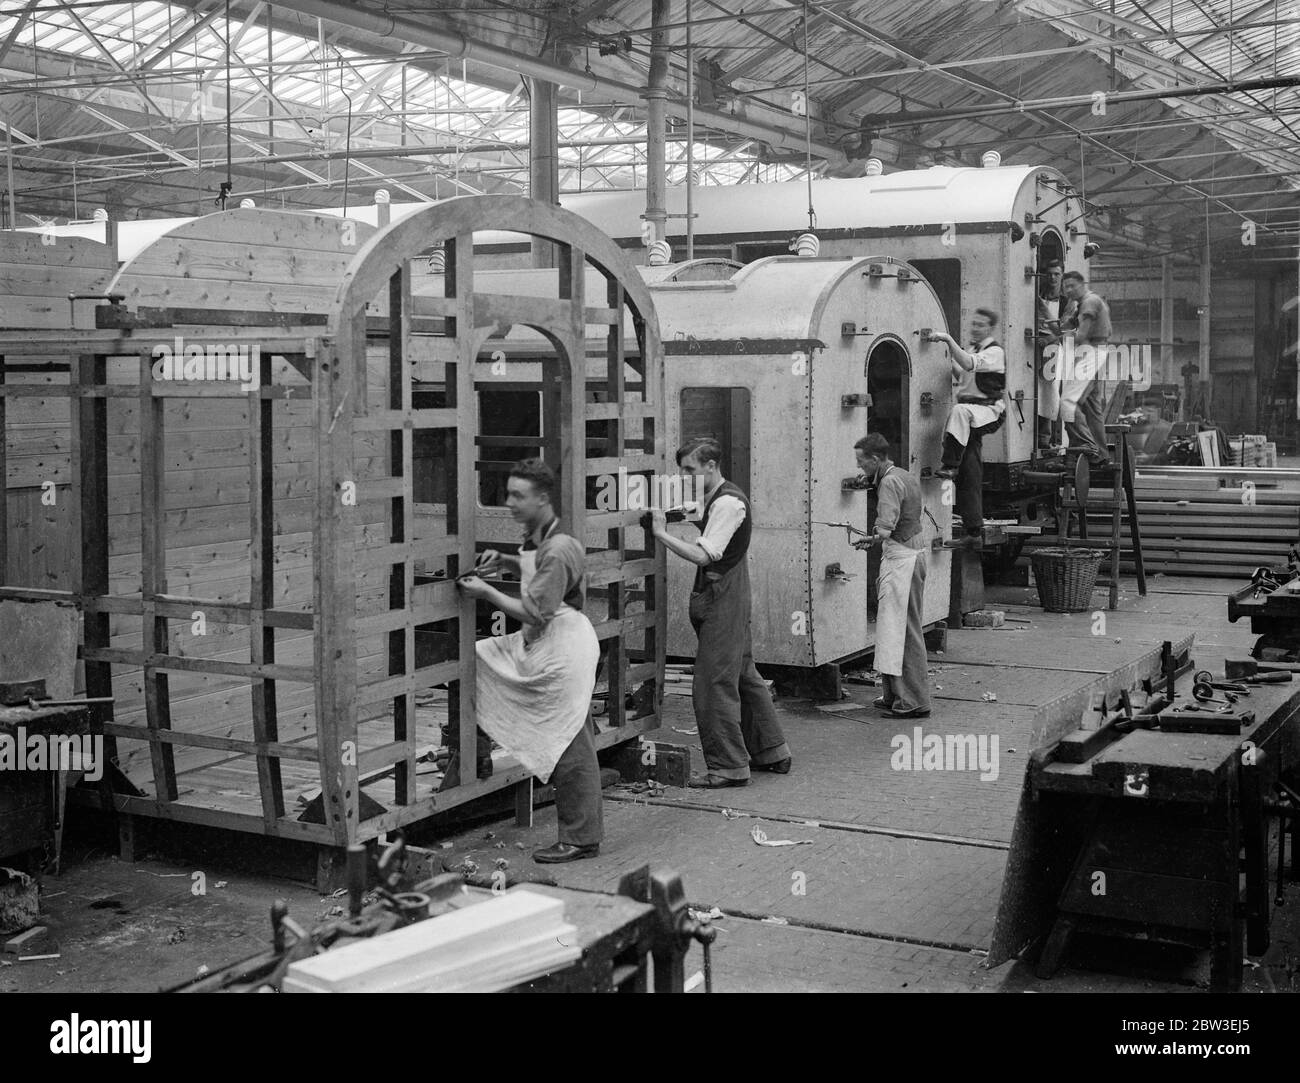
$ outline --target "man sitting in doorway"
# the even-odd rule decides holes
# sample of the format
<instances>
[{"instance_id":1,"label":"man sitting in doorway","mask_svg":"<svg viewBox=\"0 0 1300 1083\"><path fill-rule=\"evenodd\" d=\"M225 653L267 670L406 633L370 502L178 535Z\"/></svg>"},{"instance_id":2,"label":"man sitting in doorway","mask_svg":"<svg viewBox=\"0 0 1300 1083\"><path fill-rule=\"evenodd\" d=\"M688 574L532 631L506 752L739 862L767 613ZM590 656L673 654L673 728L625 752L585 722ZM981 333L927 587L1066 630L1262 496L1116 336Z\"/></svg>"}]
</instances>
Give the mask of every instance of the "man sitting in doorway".
<instances>
[{"instance_id":1,"label":"man sitting in doorway","mask_svg":"<svg viewBox=\"0 0 1300 1083\"><path fill-rule=\"evenodd\" d=\"M956 507L961 517L968 544L978 544L982 534L982 437L997 431L1005 421L1005 353L993 336L999 315L989 308L977 308L970 321L971 348L963 349L950 334L935 332L930 339L948 344L954 382L954 402L948 417L943 443L942 466L935 476L957 480Z\"/></svg>"}]
</instances>

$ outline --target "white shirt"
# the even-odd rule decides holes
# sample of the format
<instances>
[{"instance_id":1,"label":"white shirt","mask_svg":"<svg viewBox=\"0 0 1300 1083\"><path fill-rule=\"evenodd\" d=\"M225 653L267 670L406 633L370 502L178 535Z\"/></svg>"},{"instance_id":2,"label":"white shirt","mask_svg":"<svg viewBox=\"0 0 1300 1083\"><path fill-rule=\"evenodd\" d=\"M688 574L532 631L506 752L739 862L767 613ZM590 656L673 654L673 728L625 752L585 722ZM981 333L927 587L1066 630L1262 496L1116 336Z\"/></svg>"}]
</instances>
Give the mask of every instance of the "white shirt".
<instances>
[{"instance_id":1,"label":"white shirt","mask_svg":"<svg viewBox=\"0 0 1300 1083\"><path fill-rule=\"evenodd\" d=\"M745 507L742 501L736 497L725 494L716 498L709 508L707 528L697 541L713 562L721 559L728 544L745 518Z\"/></svg>"},{"instance_id":2,"label":"white shirt","mask_svg":"<svg viewBox=\"0 0 1300 1083\"><path fill-rule=\"evenodd\" d=\"M994 336L990 335L981 342L967 350L973 357L973 369L963 370L960 376L955 376L954 380L958 396L978 396L983 395L974 381L975 374L979 372L992 372L1005 374L1005 353L1000 345L990 345L994 340Z\"/></svg>"}]
</instances>

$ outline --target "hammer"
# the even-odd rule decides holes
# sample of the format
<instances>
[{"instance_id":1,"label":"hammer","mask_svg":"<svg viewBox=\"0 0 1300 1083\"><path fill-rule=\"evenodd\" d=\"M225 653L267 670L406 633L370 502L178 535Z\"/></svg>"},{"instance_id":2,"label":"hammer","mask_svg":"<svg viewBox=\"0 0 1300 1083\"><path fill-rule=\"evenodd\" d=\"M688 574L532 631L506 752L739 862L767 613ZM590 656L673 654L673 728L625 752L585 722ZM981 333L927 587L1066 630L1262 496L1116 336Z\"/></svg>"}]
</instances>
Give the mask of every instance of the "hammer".
<instances>
[{"instance_id":1,"label":"hammer","mask_svg":"<svg viewBox=\"0 0 1300 1083\"><path fill-rule=\"evenodd\" d=\"M95 697L64 701L28 699L27 705L30 709L35 710L56 707L76 706L105 703L111 703L115 702L115 697Z\"/></svg>"},{"instance_id":2,"label":"hammer","mask_svg":"<svg viewBox=\"0 0 1300 1083\"><path fill-rule=\"evenodd\" d=\"M1252 659L1225 661L1225 674L1228 679L1249 684L1278 683L1288 683L1292 678L1293 669L1282 664L1262 663Z\"/></svg>"}]
</instances>

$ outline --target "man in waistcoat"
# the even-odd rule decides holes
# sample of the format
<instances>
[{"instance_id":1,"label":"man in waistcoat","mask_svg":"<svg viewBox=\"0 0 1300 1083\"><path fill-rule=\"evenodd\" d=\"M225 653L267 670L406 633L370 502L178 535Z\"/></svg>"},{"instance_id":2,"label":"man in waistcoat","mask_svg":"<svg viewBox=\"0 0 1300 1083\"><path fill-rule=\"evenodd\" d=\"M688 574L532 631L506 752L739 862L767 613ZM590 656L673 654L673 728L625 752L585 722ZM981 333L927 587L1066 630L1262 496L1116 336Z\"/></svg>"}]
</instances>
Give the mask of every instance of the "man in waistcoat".
<instances>
[{"instance_id":1,"label":"man in waistcoat","mask_svg":"<svg viewBox=\"0 0 1300 1083\"><path fill-rule=\"evenodd\" d=\"M652 513L651 534L671 552L698 566L688 608L690 620L698 638L692 688L693 704L708 774L690 782L691 787L712 789L748 785L752 769L787 775L793 761L776 714L770 692L754 666L751 635L751 592L747 559L753 523L752 511L747 493L723 477L720 468L722 449L716 440L703 438L687 442L675 456L683 474L701 476L705 502L697 539L687 541L668 534L663 511Z\"/></svg>"},{"instance_id":2,"label":"man in waistcoat","mask_svg":"<svg viewBox=\"0 0 1300 1083\"><path fill-rule=\"evenodd\" d=\"M1006 363L1004 351L993 335L999 316L989 308L977 308L972 316L970 326L970 348L962 348L952 336L942 332L932 333L931 340L947 343L954 383L954 401L948 417L943 440L942 465L935 476L956 480L956 508L962 520L967 544L978 547L982 537L982 438L999 430L1005 420Z\"/></svg>"}]
</instances>

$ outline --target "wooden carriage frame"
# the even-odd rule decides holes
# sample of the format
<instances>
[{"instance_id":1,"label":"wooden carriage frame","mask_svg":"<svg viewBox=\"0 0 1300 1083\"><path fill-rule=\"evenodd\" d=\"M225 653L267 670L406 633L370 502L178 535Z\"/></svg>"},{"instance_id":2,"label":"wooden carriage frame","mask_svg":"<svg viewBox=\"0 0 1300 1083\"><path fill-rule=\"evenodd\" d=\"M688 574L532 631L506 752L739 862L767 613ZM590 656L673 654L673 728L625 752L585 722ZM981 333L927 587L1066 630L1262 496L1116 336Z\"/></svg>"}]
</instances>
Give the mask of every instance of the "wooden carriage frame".
<instances>
[{"instance_id":1,"label":"wooden carriage frame","mask_svg":"<svg viewBox=\"0 0 1300 1083\"><path fill-rule=\"evenodd\" d=\"M338 847L368 840L496 791L513 787L517 811L532 813L532 778L510 758L485 781L466 776L450 790L417 790L416 693L446 686L449 720L463 749L474 748L477 603L455 590L455 575L471 568L480 543L476 478L480 435L474 367L489 336L514 323L537 329L554 348L540 383L548 419L543 455L560 474L561 528L589 542L588 589L605 614L594 618L608 691L607 727L597 736L598 749L618 744L659 726L666 629L665 560L639 528L640 509L587 510L589 479L614 473L655 473L664 461L662 354L651 296L627 257L592 225L568 211L513 196L484 196L436 204L384 229L363 245L343 277L327 322L304 314L99 307L96 331L0 331L0 437L7 397L64 394L71 398L74 505L83 561L71 592L0 584L0 597L72 600L83 613L82 657L88 696L112 696L114 667L143 668L146 725L124 725L105 710L102 726L110 762L121 739L148 742L155 793L148 797L116 772L112 794L86 792L84 799L124 814L190 822ZM169 594L166 579L164 402L176 398L243 398L248 404L249 602L232 604ZM272 573L275 549L274 408L276 400L304 398L303 389L275 384L271 358L280 356L309 380L315 418L316 460L312 533L313 601L310 610L277 607ZM134 397L140 407L141 589L138 596L109 593L107 400ZM516 297L475 291L473 233L491 227L553 241L559 254L558 298ZM168 674L176 671L228 675L250 682L253 740L185 732L171 727ZM153 343L180 329L188 342L255 343L261 348L258 387L151 380ZM260 802L238 811L187 802L177 787L174 752L178 746L217 750L255 759ZM443 537L416 540L413 444L419 430L436 430L456 472ZM185 657L169 651L168 621L190 621L196 609L210 620L249 627L248 662ZM277 729L276 688L287 681L315 687L316 739L282 742ZM321 802L312 823L286 808L280 769L285 760L318 764ZM6 353L71 367L65 388L4 383ZM439 246L446 252L445 296L413 298L411 261ZM416 668L416 631L432 624L454 627L455 657ZM429 360L445 367L445 406L414 407L412 371ZM358 615L357 576L366 569L388 572L388 609ZM388 447L384 477L359 477L353 439L375 433ZM276 632L310 630L313 664L285 665L276 660ZM358 675L357 644L361 635L386 637L387 673L378 679ZM138 651L109 645L110 614L140 617L143 638ZM383 543L363 545L362 503L379 502ZM109 383L108 358L139 357L138 383ZM392 724L383 745L361 749L357 726ZM584 271L588 262L604 276L607 296L589 304ZM374 396L372 354L388 339L383 394ZM379 776L393 778L392 799L381 805L361 789ZM593 323L609 327L602 351L594 359L584 330ZM442 575L417 576L417 563L446 560ZM639 356L626 353L625 323L635 328ZM367 310L377 296L387 297L386 318ZM9 529L0 506L0 540Z\"/></svg>"}]
</instances>

